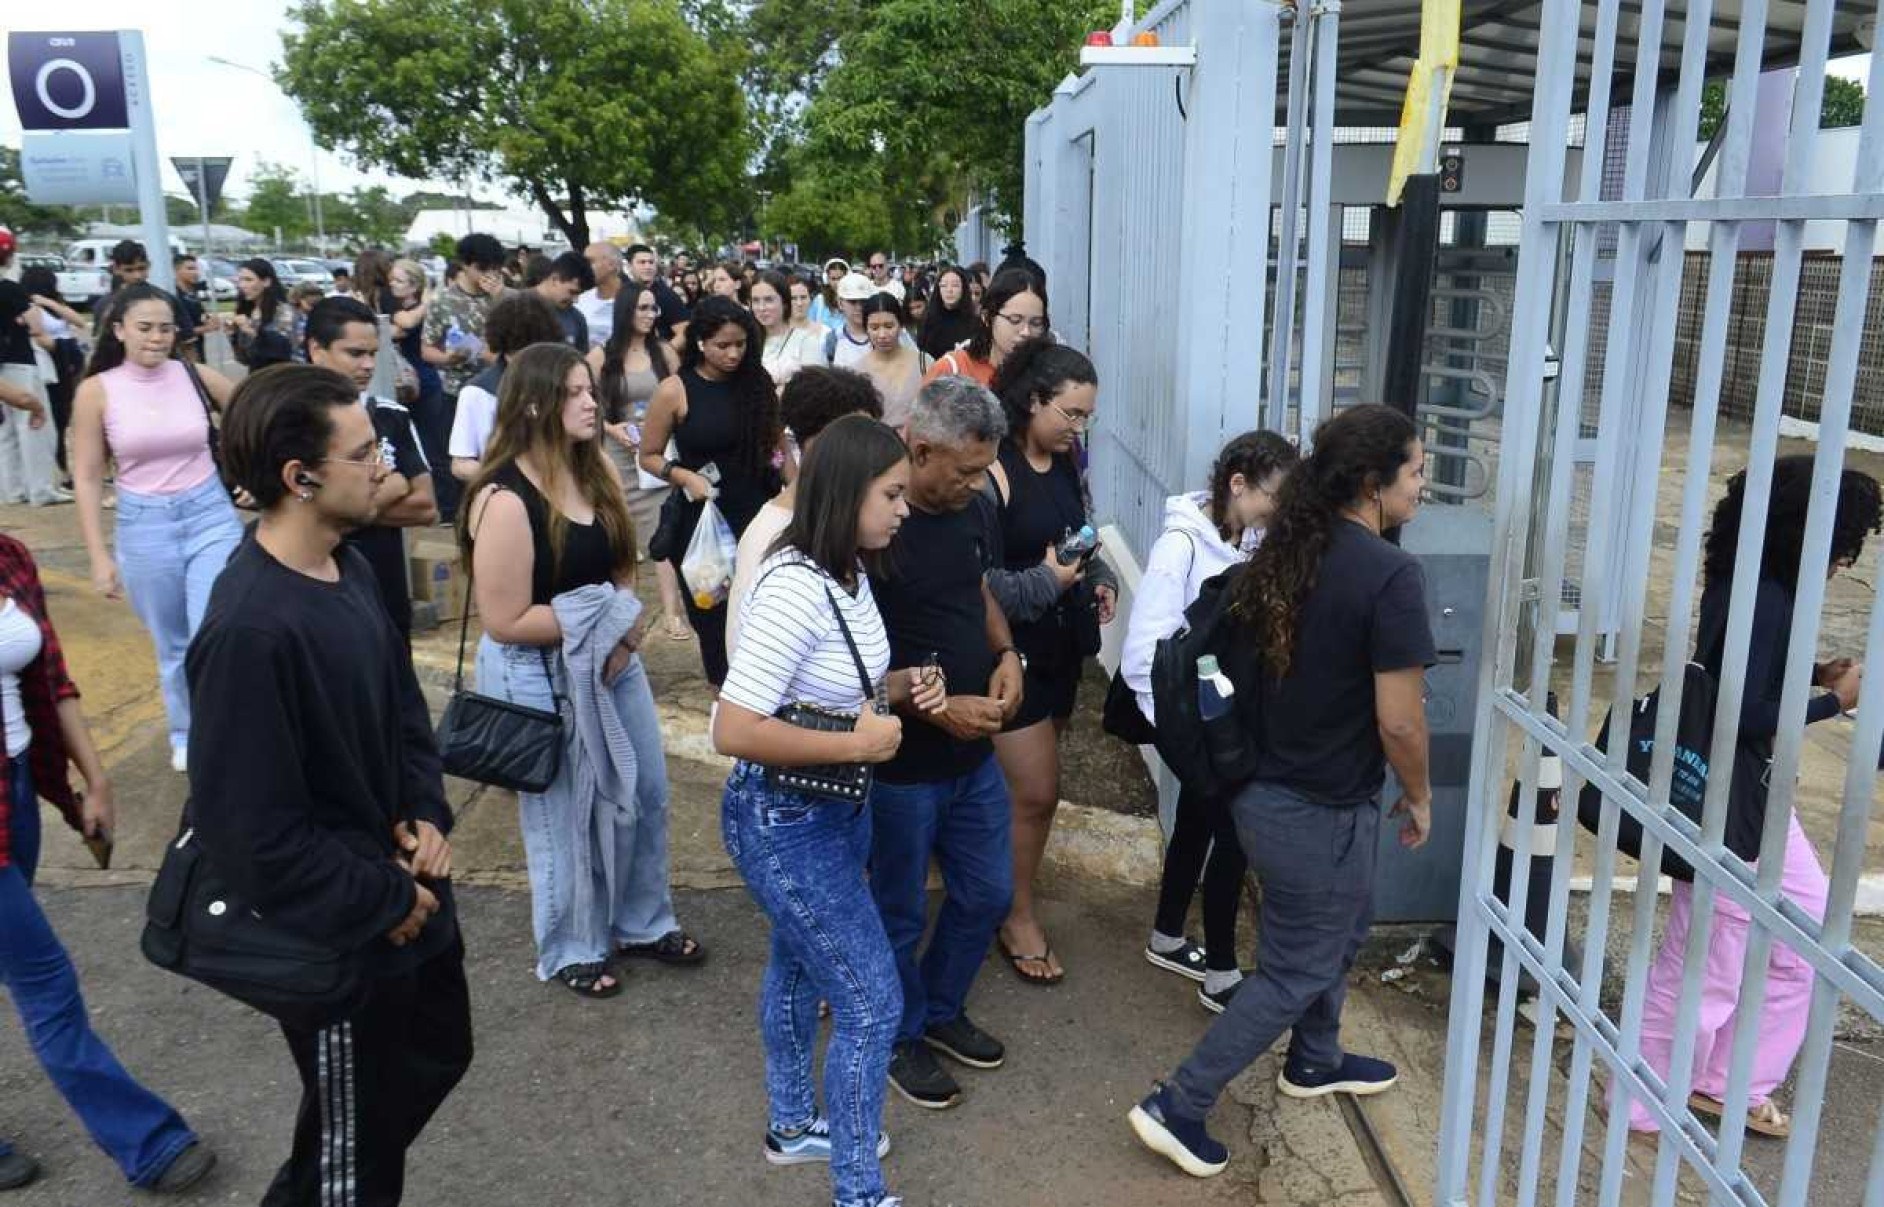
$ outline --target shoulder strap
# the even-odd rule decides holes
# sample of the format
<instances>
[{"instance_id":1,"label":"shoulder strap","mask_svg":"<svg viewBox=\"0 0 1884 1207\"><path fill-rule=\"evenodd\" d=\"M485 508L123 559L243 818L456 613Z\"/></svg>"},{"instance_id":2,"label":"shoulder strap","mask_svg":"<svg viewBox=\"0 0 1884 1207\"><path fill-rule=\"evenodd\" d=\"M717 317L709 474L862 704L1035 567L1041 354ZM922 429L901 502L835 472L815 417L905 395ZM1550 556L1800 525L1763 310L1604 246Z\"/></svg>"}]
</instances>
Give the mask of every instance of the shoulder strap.
<instances>
[{"instance_id":1,"label":"shoulder strap","mask_svg":"<svg viewBox=\"0 0 1884 1207\"><path fill-rule=\"evenodd\" d=\"M212 399L203 380L194 363L186 357L179 357L179 361L183 366L203 409L206 421L210 425L212 446L217 442Z\"/></svg>"},{"instance_id":2,"label":"shoulder strap","mask_svg":"<svg viewBox=\"0 0 1884 1207\"><path fill-rule=\"evenodd\" d=\"M467 647L469 610L472 604L475 575L473 567L474 555L466 555L464 559L466 582L464 604L461 613L460 637L452 691L455 696L463 691L463 676ZM552 697L560 711L561 696L557 692L547 647L537 647L544 672ZM497 482L490 482L490 488L494 491L508 491L509 487ZM486 495L485 502L486 509L492 496Z\"/></svg>"},{"instance_id":3,"label":"shoulder strap","mask_svg":"<svg viewBox=\"0 0 1884 1207\"><path fill-rule=\"evenodd\" d=\"M875 696L875 689L856 643L850 631L839 602L828 579L825 584L825 592L832 606L837 624L852 657L858 675L864 703L866 708Z\"/></svg>"}]
</instances>

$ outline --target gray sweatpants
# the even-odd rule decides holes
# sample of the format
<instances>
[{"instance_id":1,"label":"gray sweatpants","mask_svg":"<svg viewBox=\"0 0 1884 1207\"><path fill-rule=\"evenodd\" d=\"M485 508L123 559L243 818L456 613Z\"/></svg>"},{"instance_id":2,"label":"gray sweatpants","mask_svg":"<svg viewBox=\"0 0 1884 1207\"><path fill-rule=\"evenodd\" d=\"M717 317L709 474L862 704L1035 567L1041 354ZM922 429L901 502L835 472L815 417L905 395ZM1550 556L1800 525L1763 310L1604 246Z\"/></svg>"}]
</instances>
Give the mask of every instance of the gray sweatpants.
<instances>
[{"instance_id":1,"label":"gray sweatpants","mask_svg":"<svg viewBox=\"0 0 1884 1207\"><path fill-rule=\"evenodd\" d=\"M1276 784L1254 783L1244 788L1230 804L1239 839L1262 887L1257 966L1170 1082L1175 1104L1185 1117L1203 1119L1228 1083L1293 1027L1290 1061L1321 1069L1340 1063L1339 1026L1348 972L1370 925L1380 812L1377 800L1339 808L1309 801Z\"/></svg>"}]
</instances>

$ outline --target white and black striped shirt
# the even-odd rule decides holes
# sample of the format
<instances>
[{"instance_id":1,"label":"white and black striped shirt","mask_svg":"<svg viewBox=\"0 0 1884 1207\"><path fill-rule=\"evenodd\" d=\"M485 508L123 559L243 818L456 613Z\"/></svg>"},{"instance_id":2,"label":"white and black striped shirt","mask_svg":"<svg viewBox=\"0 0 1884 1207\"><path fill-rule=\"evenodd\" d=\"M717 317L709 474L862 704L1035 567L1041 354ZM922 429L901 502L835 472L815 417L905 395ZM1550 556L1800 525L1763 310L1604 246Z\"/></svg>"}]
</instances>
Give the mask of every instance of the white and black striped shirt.
<instances>
[{"instance_id":1,"label":"white and black striped shirt","mask_svg":"<svg viewBox=\"0 0 1884 1207\"><path fill-rule=\"evenodd\" d=\"M886 631L866 577L859 568L857 595L853 596L796 549L785 549L764 560L740 612L740 638L720 698L766 717L788 703L810 704L830 711L860 712L865 696L854 660L833 611L832 600L836 600L873 683L884 677L891 656Z\"/></svg>"}]
</instances>

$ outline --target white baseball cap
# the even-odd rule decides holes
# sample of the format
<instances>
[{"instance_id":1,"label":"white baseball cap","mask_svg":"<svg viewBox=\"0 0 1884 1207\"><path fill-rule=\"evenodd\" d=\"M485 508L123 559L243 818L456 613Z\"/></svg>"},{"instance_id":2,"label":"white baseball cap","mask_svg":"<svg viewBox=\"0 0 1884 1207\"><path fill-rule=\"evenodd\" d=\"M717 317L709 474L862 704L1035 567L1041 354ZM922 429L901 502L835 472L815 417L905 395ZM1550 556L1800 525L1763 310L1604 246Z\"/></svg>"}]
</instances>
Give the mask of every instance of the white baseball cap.
<instances>
[{"instance_id":1,"label":"white baseball cap","mask_svg":"<svg viewBox=\"0 0 1884 1207\"><path fill-rule=\"evenodd\" d=\"M836 291L839 299L845 301L864 301L881 291L878 285L863 274L852 271L846 274L837 284Z\"/></svg>"}]
</instances>

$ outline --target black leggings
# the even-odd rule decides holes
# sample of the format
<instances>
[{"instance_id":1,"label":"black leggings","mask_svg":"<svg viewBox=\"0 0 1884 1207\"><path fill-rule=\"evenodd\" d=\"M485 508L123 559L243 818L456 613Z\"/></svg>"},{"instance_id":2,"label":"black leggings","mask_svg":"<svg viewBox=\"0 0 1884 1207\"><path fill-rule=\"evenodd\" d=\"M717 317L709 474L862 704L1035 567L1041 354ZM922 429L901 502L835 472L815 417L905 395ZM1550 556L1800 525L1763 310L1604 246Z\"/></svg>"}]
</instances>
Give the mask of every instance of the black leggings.
<instances>
[{"instance_id":1,"label":"black leggings","mask_svg":"<svg viewBox=\"0 0 1884 1207\"><path fill-rule=\"evenodd\" d=\"M692 592L681 575L680 591L689 621L699 641L703 673L711 686L717 690L724 682L728 669L728 659L726 637L728 604L723 602L713 608L704 610L697 607ZM678 560L672 563L679 576Z\"/></svg>"},{"instance_id":2,"label":"black leggings","mask_svg":"<svg viewBox=\"0 0 1884 1207\"><path fill-rule=\"evenodd\" d=\"M1237 968L1235 942L1236 922L1247 864L1226 800L1206 798L1186 788L1180 792L1173 829L1166 852L1154 929L1169 936L1183 935L1191 897L1202 873L1202 918L1208 970L1229 971Z\"/></svg>"}]
</instances>

